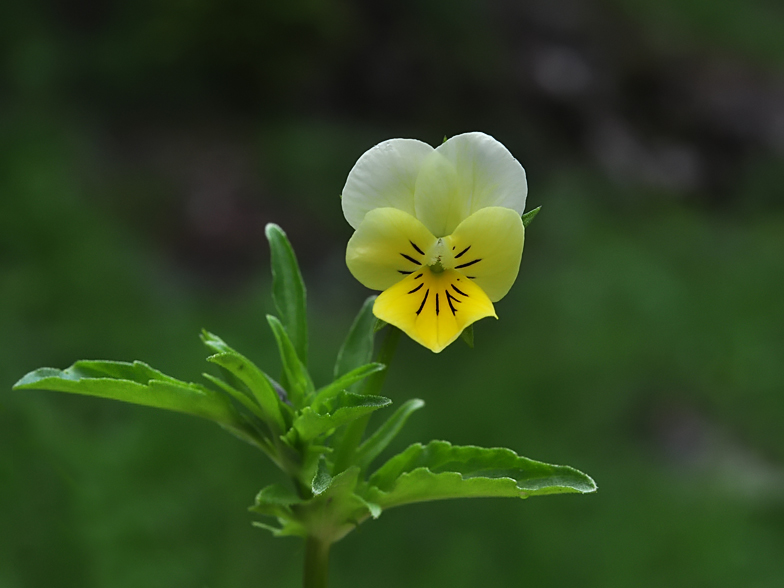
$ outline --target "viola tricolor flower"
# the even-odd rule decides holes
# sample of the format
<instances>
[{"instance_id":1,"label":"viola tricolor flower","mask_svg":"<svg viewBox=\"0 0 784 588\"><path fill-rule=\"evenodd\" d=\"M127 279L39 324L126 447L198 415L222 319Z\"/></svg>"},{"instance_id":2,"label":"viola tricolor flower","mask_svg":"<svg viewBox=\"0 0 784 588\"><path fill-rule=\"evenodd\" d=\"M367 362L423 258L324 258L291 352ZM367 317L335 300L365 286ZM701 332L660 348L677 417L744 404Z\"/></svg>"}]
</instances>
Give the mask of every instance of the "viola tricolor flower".
<instances>
[{"instance_id":1,"label":"viola tricolor flower","mask_svg":"<svg viewBox=\"0 0 784 588\"><path fill-rule=\"evenodd\" d=\"M380 143L363 154L350 172L342 194L343 215L355 230L348 244L346 258L349 271L367 288L383 291L374 304L374 316L399 328L416 341L437 353L456 339L464 329L479 319L490 316L497 318L493 304L505 296L517 277L524 245L524 227L521 219L527 195L525 170L503 145L486 134L474 132L452 137L436 148L414 139L393 139Z\"/></svg>"}]
</instances>

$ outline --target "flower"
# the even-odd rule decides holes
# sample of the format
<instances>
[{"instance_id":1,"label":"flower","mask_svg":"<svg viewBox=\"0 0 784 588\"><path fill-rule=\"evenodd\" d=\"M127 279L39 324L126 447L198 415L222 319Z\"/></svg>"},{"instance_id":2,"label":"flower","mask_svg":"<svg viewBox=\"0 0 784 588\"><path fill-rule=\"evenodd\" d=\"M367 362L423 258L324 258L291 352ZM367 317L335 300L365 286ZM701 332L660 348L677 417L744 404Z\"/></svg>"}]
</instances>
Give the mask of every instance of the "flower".
<instances>
[{"instance_id":1,"label":"flower","mask_svg":"<svg viewBox=\"0 0 784 588\"><path fill-rule=\"evenodd\" d=\"M493 304L505 296L517 277L524 245L524 227L521 218L527 194L525 170L503 145L485 133L473 132L452 137L436 148L414 139L393 139L382 142L363 154L349 173L342 195L343 213L355 232L348 243L346 257L347 266L356 279L368 288L383 291L376 299L373 310L376 317L399 328L417 342L437 353L454 341L464 329L479 319L490 316L497 318Z\"/></svg>"}]
</instances>

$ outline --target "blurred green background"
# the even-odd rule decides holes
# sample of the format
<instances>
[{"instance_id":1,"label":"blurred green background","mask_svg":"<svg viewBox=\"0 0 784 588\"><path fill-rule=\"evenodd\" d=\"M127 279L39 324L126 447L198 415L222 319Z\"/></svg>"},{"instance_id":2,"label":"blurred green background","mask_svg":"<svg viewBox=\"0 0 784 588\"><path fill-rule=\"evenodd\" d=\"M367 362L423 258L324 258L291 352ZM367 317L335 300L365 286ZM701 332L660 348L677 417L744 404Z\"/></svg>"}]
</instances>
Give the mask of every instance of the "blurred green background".
<instances>
[{"instance_id":1,"label":"blurred green background","mask_svg":"<svg viewBox=\"0 0 784 588\"><path fill-rule=\"evenodd\" d=\"M350 535L333 549L332 578L335 587L595 586L600 587L779 587L784 585L784 33L784 5L773 0L342 1L13 0L0 6L0 587L297 587L303 546L251 527L247 508L259 488L281 478L263 457L208 422L133 406L48 392L10 392L15 380L38 366L66 367L79 358L142 360L181 379L196 381L206 366L197 330L206 327L274 373L279 369L263 314L272 311L264 223L283 225L298 252L310 291L312 369L318 385L328 378L338 343L367 292L350 277L342 259L350 230L337 200L349 169L363 151L387 137L413 137L436 144L446 135L481 129L505 143L529 174L529 207L544 206L528 233L520 279L497 308L501 320L478 323L474 351L458 342L437 356L409 341L403 342L385 390L397 403L414 396L427 400L393 448L438 437L466 445L507 446L531 458L578 467L598 480L597 495L445 502L395 509Z\"/></svg>"}]
</instances>

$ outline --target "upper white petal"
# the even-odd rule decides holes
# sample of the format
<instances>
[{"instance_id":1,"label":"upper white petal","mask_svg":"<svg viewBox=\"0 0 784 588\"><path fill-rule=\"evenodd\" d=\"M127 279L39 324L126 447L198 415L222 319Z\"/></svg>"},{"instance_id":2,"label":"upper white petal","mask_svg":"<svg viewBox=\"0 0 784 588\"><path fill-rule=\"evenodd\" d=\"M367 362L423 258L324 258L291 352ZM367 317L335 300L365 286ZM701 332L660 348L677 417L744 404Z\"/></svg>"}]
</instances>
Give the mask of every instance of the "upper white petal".
<instances>
[{"instance_id":1,"label":"upper white petal","mask_svg":"<svg viewBox=\"0 0 784 588\"><path fill-rule=\"evenodd\" d=\"M458 175L458 184L462 206L465 211L465 218L478 210L486 207L497 206L512 209L521 215L524 211L527 193L527 184L525 171L521 165L503 145L492 137L480 132L472 132L453 136L435 150L451 162Z\"/></svg>"},{"instance_id":2,"label":"upper white petal","mask_svg":"<svg viewBox=\"0 0 784 588\"><path fill-rule=\"evenodd\" d=\"M357 229L367 212L376 208L393 207L415 216L414 196L417 178L423 162L435 150L429 144L413 139L391 139L378 144L363 154L349 173L342 195L342 206L345 218L353 228Z\"/></svg>"}]
</instances>

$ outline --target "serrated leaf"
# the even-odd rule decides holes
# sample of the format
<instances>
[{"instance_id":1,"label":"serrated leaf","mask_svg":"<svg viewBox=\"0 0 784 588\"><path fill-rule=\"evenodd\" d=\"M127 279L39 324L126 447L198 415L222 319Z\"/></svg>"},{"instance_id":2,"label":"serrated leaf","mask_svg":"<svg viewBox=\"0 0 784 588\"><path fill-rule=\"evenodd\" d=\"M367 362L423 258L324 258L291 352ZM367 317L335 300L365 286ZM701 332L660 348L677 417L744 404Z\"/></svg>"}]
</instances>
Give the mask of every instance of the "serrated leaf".
<instances>
[{"instance_id":1,"label":"serrated leaf","mask_svg":"<svg viewBox=\"0 0 784 588\"><path fill-rule=\"evenodd\" d=\"M537 215L541 209L541 206L533 209L522 215L522 220L524 228L528 227Z\"/></svg>"},{"instance_id":2,"label":"serrated leaf","mask_svg":"<svg viewBox=\"0 0 784 588\"><path fill-rule=\"evenodd\" d=\"M334 370L334 378L338 378L363 365L370 363L373 354L374 338L374 327L376 323L376 319L372 311L376 296L371 296L365 300L350 329L348 334L339 351Z\"/></svg>"},{"instance_id":3,"label":"serrated leaf","mask_svg":"<svg viewBox=\"0 0 784 588\"><path fill-rule=\"evenodd\" d=\"M252 362L242 355L226 346L230 350L218 353L207 358L208 361L224 368L239 380L251 391L263 414L263 420L270 425L275 433L280 434L286 430L285 422L282 411L282 401L263 372Z\"/></svg>"},{"instance_id":4,"label":"serrated leaf","mask_svg":"<svg viewBox=\"0 0 784 588\"><path fill-rule=\"evenodd\" d=\"M509 449L497 448L489 449L472 446L454 446L444 441L434 441L426 445L416 444L391 459L372 475L364 496L367 500L385 508L416 502L452 498L483 497L525 497L561 493L586 493L596 491L596 486L592 479L574 468L547 464L519 456Z\"/></svg>"},{"instance_id":5,"label":"serrated leaf","mask_svg":"<svg viewBox=\"0 0 784 588\"><path fill-rule=\"evenodd\" d=\"M330 412L325 411L320 412L311 407L305 407L294 421L292 428L297 432L301 441L309 441L340 426L391 404L391 399L378 396L360 395L347 392L342 392L334 398L333 403L334 409Z\"/></svg>"},{"instance_id":6,"label":"serrated leaf","mask_svg":"<svg viewBox=\"0 0 784 588\"><path fill-rule=\"evenodd\" d=\"M411 414L425 405L424 401L417 399L410 399L402 405L358 448L355 461L364 471L372 462L388 445L402 429Z\"/></svg>"},{"instance_id":7,"label":"serrated leaf","mask_svg":"<svg viewBox=\"0 0 784 588\"><path fill-rule=\"evenodd\" d=\"M58 391L87 395L180 412L209 419L227 426L245 430L245 425L229 400L221 394L198 384L181 382L154 369L142 362L91 361L82 359L65 370L42 368L29 373L15 384L14 389L34 389Z\"/></svg>"},{"instance_id":8,"label":"serrated leaf","mask_svg":"<svg viewBox=\"0 0 784 588\"><path fill-rule=\"evenodd\" d=\"M273 279L273 298L283 325L291 341L302 364L307 366L307 351L308 343L305 287L294 251L283 230L277 225L270 223L265 227L265 233L270 245L271 255L271 264Z\"/></svg>"},{"instance_id":9,"label":"serrated leaf","mask_svg":"<svg viewBox=\"0 0 784 588\"><path fill-rule=\"evenodd\" d=\"M384 364L375 363L371 363L359 367L345 374L326 386L317 391L311 405L317 407L323 404L341 392L348 389L355 383L385 368Z\"/></svg>"}]
</instances>

